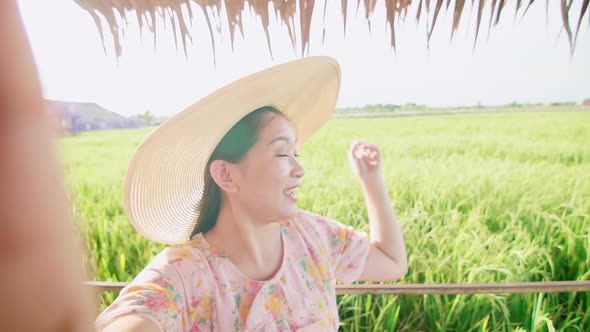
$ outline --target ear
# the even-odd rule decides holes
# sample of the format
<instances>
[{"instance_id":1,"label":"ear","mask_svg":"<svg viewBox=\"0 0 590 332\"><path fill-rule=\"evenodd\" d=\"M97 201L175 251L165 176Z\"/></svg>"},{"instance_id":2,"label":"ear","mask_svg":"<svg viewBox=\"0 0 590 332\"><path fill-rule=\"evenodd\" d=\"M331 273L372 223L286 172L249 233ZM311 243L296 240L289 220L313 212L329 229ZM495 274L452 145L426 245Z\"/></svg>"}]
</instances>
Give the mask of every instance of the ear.
<instances>
[{"instance_id":1,"label":"ear","mask_svg":"<svg viewBox=\"0 0 590 332\"><path fill-rule=\"evenodd\" d=\"M222 160L215 160L211 163L209 171L212 177L215 182L223 191L228 192L238 192L239 188L238 184L234 180L232 176L232 164L226 161Z\"/></svg>"}]
</instances>

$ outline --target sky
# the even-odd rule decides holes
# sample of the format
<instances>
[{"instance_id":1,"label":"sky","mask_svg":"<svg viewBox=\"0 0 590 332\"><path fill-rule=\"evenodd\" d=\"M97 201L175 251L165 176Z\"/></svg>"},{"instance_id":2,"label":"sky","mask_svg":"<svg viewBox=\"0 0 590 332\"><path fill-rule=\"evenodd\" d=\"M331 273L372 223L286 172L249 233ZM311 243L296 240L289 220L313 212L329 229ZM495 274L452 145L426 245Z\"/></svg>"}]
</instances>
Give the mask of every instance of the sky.
<instances>
[{"instance_id":1,"label":"sky","mask_svg":"<svg viewBox=\"0 0 590 332\"><path fill-rule=\"evenodd\" d=\"M452 12L442 12L428 48L426 37L426 22L415 22L416 7L411 8L405 21L396 23L397 50L393 50L389 43L390 37L385 17L384 1L378 1L369 30L363 7L356 11L356 1L349 1L346 33L344 37L340 1L327 1L325 41L322 45L323 1L317 1L312 21L309 55L327 55L336 58L341 65L342 81L337 108L358 107L373 104L402 104L413 103L432 107L495 106L516 103L580 102L590 96L590 51L589 24L582 24L575 53L570 55L568 42L561 30L562 24L557 1L551 1L548 16L545 11L545 2L535 2L525 17L515 16L514 2L510 2L503 12L500 23L488 33L488 18L485 14L477 44L473 48L475 12L470 16L469 1L459 29L451 39ZM271 58L259 18L245 9L243 16L245 39L237 33L232 52L225 15L215 21L221 25L221 35L216 35L216 66L203 13L196 9L192 25L193 43L189 43L186 58L181 46L176 49L169 21L165 30L161 21L155 50L152 36L146 28L141 39L134 12L128 14L128 25L123 40L123 55L117 60L110 34L105 35L106 55L96 26L90 15L71 0L19 0L19 6L38 70L45 98L55 100L93 102L119 114L132 115L149 111L158 115L173 115L222 86L256 71L295 59L301 54L300 48L294 51L289 40L287 29L271 15L270 31L273 54ZM575 0L573 7L574 12L579 12L581 1ZM571 20L577 22L577 14Z\"/></svg>"}]
</instances>

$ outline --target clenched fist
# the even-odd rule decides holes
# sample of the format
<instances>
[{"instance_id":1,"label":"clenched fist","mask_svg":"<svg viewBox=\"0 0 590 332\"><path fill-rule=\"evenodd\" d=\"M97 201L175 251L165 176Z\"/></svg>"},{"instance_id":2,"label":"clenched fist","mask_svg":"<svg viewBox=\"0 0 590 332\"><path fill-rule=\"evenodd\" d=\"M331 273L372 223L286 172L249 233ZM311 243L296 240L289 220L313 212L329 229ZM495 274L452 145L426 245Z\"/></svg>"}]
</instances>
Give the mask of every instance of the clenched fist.
<instances>
[{"instance_id":1,"label":"clenched fist","mask_svg":"<svg viewBox=\"0 0 590 332\"><path fill-rule=\"evenodd\" d=\"M351 168L353 172L359 179L362 182L381 180L381 156L378 148L376 145L365 143L361 141L353 141L349 150L348 157Z\"/></svg>"}]
</instances>

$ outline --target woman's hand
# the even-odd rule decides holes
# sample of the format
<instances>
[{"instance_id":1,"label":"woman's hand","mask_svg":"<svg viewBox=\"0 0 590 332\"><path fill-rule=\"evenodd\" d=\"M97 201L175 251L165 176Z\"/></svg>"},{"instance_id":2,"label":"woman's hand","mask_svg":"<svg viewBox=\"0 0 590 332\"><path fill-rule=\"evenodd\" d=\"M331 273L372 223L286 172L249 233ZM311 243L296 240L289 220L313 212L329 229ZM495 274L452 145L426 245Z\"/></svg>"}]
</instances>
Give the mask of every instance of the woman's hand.
<instances>
[{"instance_id":1,"label":"woman's hand","mask_svg":"<svg viewBox=\"0 0 590 332\"><path fill-rule=\"evenodd\" d=\"M353 172L362 183L366 183L381 180L381 156L378 148L376 145L365 143L361 141L352 141L348 154L349 163Z\"/></svg>"},{"instance_id":2,"label":"woman's hand","mask_svg":"<svg viewBox=\"0 0 590 332\"><path fill-rule=\"evenodd\" d=\"M407 256L404 239L389 195L382 176L381 157L377 146L358 141L353 141L348 154L348 158L353 172L361 182L369 218L371 248L359 280L374 281L396 280L407 274L408 269Z\"/></svg>"}]
</instances>

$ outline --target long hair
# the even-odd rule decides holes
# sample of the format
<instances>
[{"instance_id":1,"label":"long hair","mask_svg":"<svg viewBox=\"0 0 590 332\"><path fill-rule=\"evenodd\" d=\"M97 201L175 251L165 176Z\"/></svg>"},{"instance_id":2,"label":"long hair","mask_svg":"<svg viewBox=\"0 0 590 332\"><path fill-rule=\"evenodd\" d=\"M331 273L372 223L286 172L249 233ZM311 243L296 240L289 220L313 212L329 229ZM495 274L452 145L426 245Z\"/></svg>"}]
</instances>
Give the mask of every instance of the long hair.
<instances>
[{"instance_id":1,"label":"long hair","mask_svg":"<svg viewBox=\"0 0 590 332\"><path fill-rule=\"evenodd\" d=\"M216 147L208 161L205 174L205 182L203 196L197 207L199 213L196 225L191 235L191 238L198 233L206 233L215 226L221 206L222 193L220 188L213 179L209 171L211 163L216 160L223 160L232 163L237 163L241 161L246 154L256 142L260 131L267 123L262 123L263 115L269 113L273 113L277 115L284 116L276 109L269 106L265 106L255 110L244 117L229 130Z\"/></svg>"}]
</instances>

